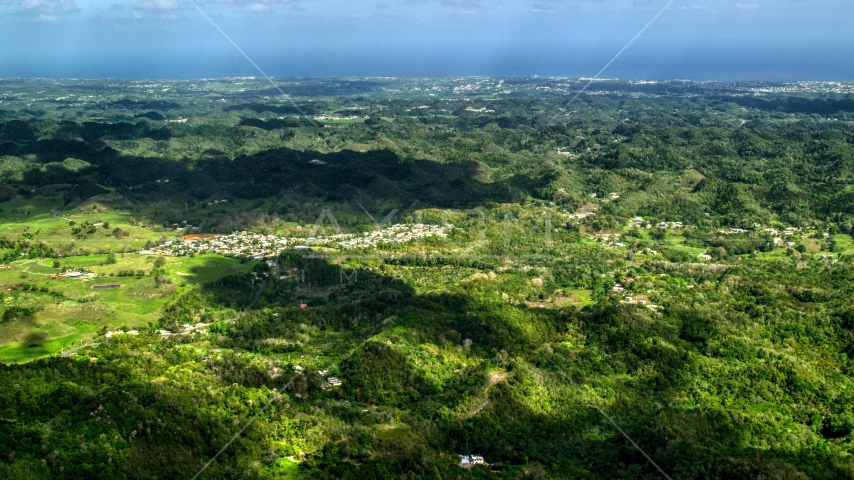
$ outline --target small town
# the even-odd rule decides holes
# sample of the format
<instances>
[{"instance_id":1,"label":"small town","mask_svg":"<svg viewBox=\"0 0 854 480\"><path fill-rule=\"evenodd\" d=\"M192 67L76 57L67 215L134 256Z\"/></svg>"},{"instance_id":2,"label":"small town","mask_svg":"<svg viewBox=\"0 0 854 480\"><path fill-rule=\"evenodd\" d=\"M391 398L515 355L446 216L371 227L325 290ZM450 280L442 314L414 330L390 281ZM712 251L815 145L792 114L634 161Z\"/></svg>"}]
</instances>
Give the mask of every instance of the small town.
<instances>
[{"instance_id":1,"label":"small town","mask_svg":"<svg viewBox=\"0 0 854 480\"><path fill-rule=\"evenodd\" d=\"M416 240L434 237L447 237L448 233L455 226L448 224L443 226L422 224L396 224L387 228L361 234L338 234L330 236L306 237L284 237L272 235L266 235L243 231L225 235L189 235L182 238L168 241L159 246L140 251L144 255L186 256L191 254L214 253L226 256L247 257L259 260L266 257L275 256L288 249L303 250L316 246L351 249L360 248L374 248L381 244L401 244Z\"/></svg>"}]
</instances>

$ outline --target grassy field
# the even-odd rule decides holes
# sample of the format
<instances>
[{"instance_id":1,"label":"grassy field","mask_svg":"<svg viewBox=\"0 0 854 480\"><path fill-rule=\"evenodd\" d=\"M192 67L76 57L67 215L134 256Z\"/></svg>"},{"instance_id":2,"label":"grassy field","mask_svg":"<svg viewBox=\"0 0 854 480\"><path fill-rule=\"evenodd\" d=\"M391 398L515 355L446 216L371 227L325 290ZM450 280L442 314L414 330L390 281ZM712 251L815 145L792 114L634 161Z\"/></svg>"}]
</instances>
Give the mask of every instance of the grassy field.
<instances>
[{"instance_id":1,"label":"grassy field","mask_svg":"<svg viewBox=\"0 0 854 480\"><path fill-rule=\"evenodd\" d=\"M67 254L106 251L133 251L142 249L146 241L159 239L164 236L173 238L177 233L134 226L131 213L121 211L117 211L99 204L91 204L68 210L58 210L61 201L44 197L36 197L31 199L20 199L5 203L0 214L0 235L14 240L26 233L37 233L32 241L42 242L54 248L68 250ZM88 233L88 228L75 235L73 226L85 223L98 225L93 233ZM118 237L114 236L112 231L117 228L124 232Z\"/></svg>"},{"instance_id":2,"label":"grassy field","mask_svg":"<svg viewBox=\"0 0 854 480\"><path fill-rule=\"evenodd\" d=\"M288 458L282 458L276 461L275 467L270 469L270 473L275 475L275 478L286 480L293 479L297 479L303 477L299 469L299 464L296 462Z\"/></svg>"},{"instance_id":3,"label":"grassy field","mask_svg":"<svg viewBox=\"0 0 854 480\"><path fill-rule=\"evenodd\" d=\"M854 240L850 235L844 234L838 234L833 237L838 246L842 248L840 253L844 255L854 255Z\"/></svg>"},{"instance_id":4,"label":"grassy field","mask_svg":"<svg viewBox=\"0 0 854 480\"><path fill-rule=\"evenodd\" d=\"M214 255L201 255L193 257L168 258L163 270L170 282L158 282L150 275L154 267L154 257L127 253L141 250L146 242L178 236L179 232L143 226L152 223L144 213L132 213L132 205L113 192L101 202L89 201L70 209L59 196L37 196L5 202L0 210L0 237L46 244L54 250L57 258L27 258L0 265L0 314L11 313L0 319L0 362L20 362L54 354L76 343L84 342L102 329L135 328L157 321L164 304L183 288L212 281L223 276L251 270L254 264ZM69 270L91 272L95 277L84 279L67 278L57 275ZM171 203L151 207L166 211L181 208ZM95 290L94 285L119 285L113 289ZM110 252L116 260L110 263ZM118 227L122 234L113 234ZM240 208L235 204L228 208Z\"/></svg>"},{"instance_id":5,"label":"grassy field","mask_svg":"<svg viewBox=\"0 0 854 480\"><path fill-rule=\"evenodd\" d=\"M670 245L662 248L667 248L688 253L694 256L698 256L705 253L706 249L693 247L689 247L684 245Z\"/></svg>"},{"instance_id":6,"label":"grassy field","mask_svg":"<svg viewBox=\"0 0 854 480\"><path fill-rule=\"evenodd\" d=\"M149 275L153 268L154 257L134 254L118 254L114 264L106 264L107 255L94 255L63 258L63 269L52 268L52 259L32 259L17 261L4 266L0 273L2 289L3 312L15 307L32 308L35 313L25 318L15 318L0 322L0 362L20 362L54 354L72 345L93 336L103 327L111 329L140 327L157 321L163 305L185 286L208 282L227 275L251 271L255 262L242 263L238 260L215 255L201 255L193 257L168 257L164 269L172 283L158 283ZM56 276L64 269L83 270L96 274L92 279L74 279ZM94 290L94 285L120 285L116 289ZM120 271L142 272L142 276L117 276Z\"/></svg>"},{"instance_id":7,"label":"grassy field","mask_svg":"<svg viewBox=\"0 0 854 480\"><path fill-rule=\"evenodd\" d=\"M574 306L581 308L588 305L592 305L595 303L592 299L593 290L573 289L571 290L566 290L563 296L559 296L554 299L554 303L557 308L562 308L570 306Z\"/></svg>"},{"instance_id":8,"label":"grassy field","mask_svg":"<svg viewBox=\"0 0 854 480\"><path fill-rule=\"evenodd\" d=\"M758 252L755 257L760 260L781 260L787 258L786 250L780 249L776 249L769 252Z\"/></svg>"},{"instance_id":9,"label":"grassy field","mask_svg":"<svg viewBox=\"0 0 854 480\"><path fill-rule=\"evenodd\" d=\"M85 343L86 340L94 336L97 330L96 326L91 324L79 324L77 329L73 333L47 340L44 340L39 337L32 337L28 341L11 343L6 345L0 346L0 362L9 363L23 363L40 358L57 354L75 344Z\"/></svg>"},{"instance_id":10,"label":"grassy field","mask_svg":"<svg viewBox=\"0 0 854 480\"><path fill-rule=\"evenodd\" d=\"M833 253L826 251L822 252L820 249L821 241L819 240L808 239L803 241L802 244L807 247L807 253L814 258L819 259L825 257L836 257L840 255L854 255L854 240L850 235L844 234L838 234L833 237L837 245L842 250ZM769 252L761 252L757 253L757 258L764 260L780 260L787 257L786 249L779 248Z\"/></svg>"}]
</instances>

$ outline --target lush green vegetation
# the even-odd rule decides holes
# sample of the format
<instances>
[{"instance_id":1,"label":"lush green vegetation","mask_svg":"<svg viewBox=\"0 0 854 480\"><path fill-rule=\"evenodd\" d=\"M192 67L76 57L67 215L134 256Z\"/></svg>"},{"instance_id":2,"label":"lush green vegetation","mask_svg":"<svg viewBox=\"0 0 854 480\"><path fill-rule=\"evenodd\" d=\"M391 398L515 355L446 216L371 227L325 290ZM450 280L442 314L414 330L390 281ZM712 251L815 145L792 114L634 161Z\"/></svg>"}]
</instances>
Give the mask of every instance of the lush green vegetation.
<instances>
[{"instance_id":1,"label":"lush green vegetation","mask_svg":"<svg viewBox=\"0 0 854 480\"><path fill-rule=\"evenodd\" d=\"M0 475L4 478L191 478L236 435L235 439L200 478L661 478L660 472L611 424L611 419L672 478L846 478L854 475L854 361L854 196L854 134L850 96L800 84L791 94L754 95L757 85L598 82L588 96L571 101L572 82L557 79L286 81L296 103L281 101L260 81L168 82L168 94L143 82L1 82L0 139ZM293 237L370 232L388 223L453 224L448 236L361 248L314 247L263 260L210 254L164 257L137 253L190 233L252 232ZM457 454L482 454L489 465L462 469Z\"/></svg>"}]
</instances>

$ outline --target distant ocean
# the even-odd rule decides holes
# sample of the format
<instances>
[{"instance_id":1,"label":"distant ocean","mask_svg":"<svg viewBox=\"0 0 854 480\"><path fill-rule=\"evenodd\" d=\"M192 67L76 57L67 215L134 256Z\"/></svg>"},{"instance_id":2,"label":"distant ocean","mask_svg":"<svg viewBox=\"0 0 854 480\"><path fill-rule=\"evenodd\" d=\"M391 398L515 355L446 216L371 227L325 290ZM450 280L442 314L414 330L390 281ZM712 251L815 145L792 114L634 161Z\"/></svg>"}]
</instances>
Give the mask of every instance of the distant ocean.
<instances>
[{"instance_id":1,"label":"distant ocean","mask_svg":"<svg viewBox=\"0 0 854 480\"><path fill-rule=\"evenodd\" d=\"M586 34L552 29L546 32L508 31L496 28L470 32L462 28L440 32L394 32L349 31L351 24L317 30L308 25L294 25L294 29L257 32L236 25L235 41L272 77L395 76L531 76L592 77L631 39L639 26L636 18L613 31ZM230 76L258 76L258 72L211 26L198 22L162 26L163 32L140 26L102 31L70 26L36 32L24 24L0 32L0 77L173 78L204 78ZM780 81L813 80L854 81L854 49L849 47L852 34L777 38L770 38L751 31L751 39L711 33L683 35L684 26L662 20L642 36L602 75L608 78L641 79L745 80Z\"/></svg>"},{"instance_id":2,"label":"distant ocean","mask_svg":"<svg viewBox=\"0 0 854 480\"><path fill-rule=\"evenodd\" d=\"M605 51L582 54L562 51L556 46L549 49L491 49L487 51L371 51L261 52L253 58L270 76L278 77L403 76L461 76L530 77L534 76L591 77L607 62L613 53ZM642 79L743 80L778 81L813 80L854 81L854 63L843 55L813 51L794 56L792 52L766 51L746 52L742 49L718 50L697 55L681 49L664 48L654 53L642 50L627 53L602 75L607 78ZM8 54L0 58L0 76L102 78L205 78L231 76L257 76L258 72L235 51L176 52L167 55L144 52L134 55L93 55L89 52L49 59L51 55L17 59Z\"/></svg>"}]
</instances>

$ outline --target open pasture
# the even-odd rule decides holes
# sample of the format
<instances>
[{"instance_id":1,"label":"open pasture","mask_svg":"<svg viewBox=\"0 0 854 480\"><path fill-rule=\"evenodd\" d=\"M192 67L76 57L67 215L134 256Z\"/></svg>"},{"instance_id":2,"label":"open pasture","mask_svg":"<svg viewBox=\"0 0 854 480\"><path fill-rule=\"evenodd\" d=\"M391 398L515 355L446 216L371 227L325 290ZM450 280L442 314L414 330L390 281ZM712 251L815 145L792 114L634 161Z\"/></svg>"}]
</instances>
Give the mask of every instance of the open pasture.
<instances>
[{"instance_id":1,"label":"open pasture","mask_svg":"<svg viewBox=\"0 0 854 480\"><path fill-rule=\"evenodd\" d=\"M104 328L111 329L139 328L156 322L164 305L185 287L212 281L224 276L250 271L255 262L242 263L238 260L215 255L201 255L193 257L169 257L161 269L159 282L153 275L155 257L133 254L115 255L115 263L108 263L108 254L71 257L62 259L63 268L53 268L53 259L26 259L4 265L0 272L3 314L11 310L0 322L0 361L19 362L54 354L77 342L93 336ZM67 270L93 273L94 277L81 279L61 276ZM118 285L118 289L93 289L96 285ZM21 309L27 309L24 313L14 314Z\"/></svg>"}]
</instances>

